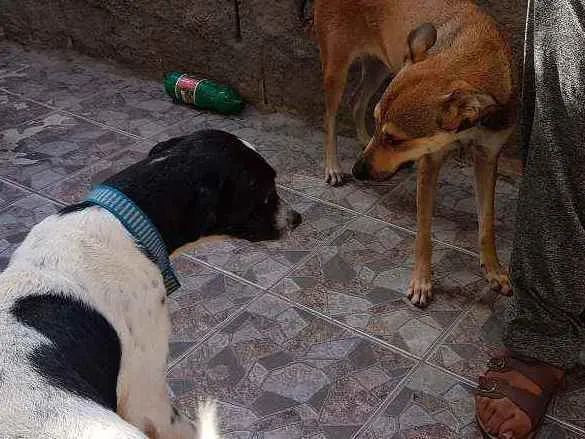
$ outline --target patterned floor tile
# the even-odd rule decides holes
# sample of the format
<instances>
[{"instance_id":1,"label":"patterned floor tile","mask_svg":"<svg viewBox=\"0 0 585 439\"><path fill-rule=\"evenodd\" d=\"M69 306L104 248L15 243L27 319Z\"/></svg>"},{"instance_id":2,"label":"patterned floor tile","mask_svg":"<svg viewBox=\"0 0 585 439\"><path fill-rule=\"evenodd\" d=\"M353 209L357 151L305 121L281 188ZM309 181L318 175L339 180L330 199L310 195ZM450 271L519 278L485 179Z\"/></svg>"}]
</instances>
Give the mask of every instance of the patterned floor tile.
<instances>
[{"instance_id":1,"label":"patterned floor tile","mask_svg":"<svg viewBox=\"0 0 585 439\"><path fill-rule=\"evenodd\" d=\"M476 304L465 318L435 351L430 358L432 362L446 368L459 375L475 381L479 375L485 372L487 360L504 348L502 340L503 316L505 305L505 299L501 298L491 303ZM585 368L581 365L567 375L567 388L562 390L549 409L549 413L557 418L585 429Z\"/></svg>"},{"instance_id":2,"label":"patterned floor tile","mask_svg":"<svg viewBox=\"0 0 585 439\"><path fill-rule=\"evenodd\" d=\"M132 78L126 81L124 86L110 91L95 93L68 109L73 113L144 138L149 138L166 129L183 119L190 119L199 112L192 107L176 104L166 95L161 81L149 81Z\"/></svg>"},{"instance_id":3,"label":"patterned floor tile","mask_svg":"<svg viewBox=\"0 0 585 439\"><path fill-rule=\"evenodd\" d=\"M320 243L337 231L355 216L351 214L298 196L287 191L283 190L279 192L282 198L303 216L303 223L281 240L261 243L252 243L247 241L231 240L219 243L215 242L204 244L193 251L192 255L199 259L243 277L264 287L270 286L283 277L292 267L306 256Z\"/></svg>"},{"instance_id":4,"label":"patterned floor tile","mask_svg":"<svg viewBox=\"0 0 585 439\"><path fill-rule=\"evenodd\" d=\"M477 259L436 244L433 254L434 300L424 311L413 307L406 297L414 258L413 237L374 220L362 218L351 223L345 231L330 244L319 250L318 254L285 278L273 289L278 293L391 343L416 355L422 355L441 334L472 302L482 295L487 285L480 275Z\"/></svg>"},{"instance_id":5,"label":"patterned floor tile","mask_svg":"<svg viewBox=\"0 0 585 439\"><path fill-rule=\"evenodd\" d=\"M112 74L112 68L105 64L94 61L90 58L77 55L74 57L55 52L50 54L34 51L30 51L18 59L22 68L8 75L0 75L0 86L12 92L18 93L27 98L55 107L67 109L78 103L81 99L94 93L115 88L123 83L124 77Z\"/></svg>"},{"instance_id":6,"label":"patterned floor tile","mask_svg":"<svg viewBox=\"0 0 585 439\"><path fill-rule=\"evenodd\" d=\"M499 299L494 302L475 304L463 321L453 330L431 356L430 361L444 367L461 376L476 381L479 374L483 373L487 362L492 356L497 354L503 347L502 338L502 323L501 319L504 308L505 299Z\"/></svg>"},{"instance_id":7,"label":"patterned floor tile","mask_svg":"<svg viewBox=\"0 0 585 439\"><path fill-rule=\"evenodd\" d=\"M180 356L217 325L224 321L264 291L253 287L244 283L238 282L184 257L180 257L173 261L182 287L169 297L169 309L171 317L172 328L169 343L169 361L171 362Z\"/></svg>"},{"instance_id":8,"label":"patterned floor tile","mask_svg":"<svg viewBox=\"0 0 585 439\"><path fill-rule=\"evenodd\" d=\"M4 92L0 91L0 131L15 131L17 126L26 121L34 119L44 114L52 112L45 107L32 103L16 96L11 95ZM4 156L6 148L10 145L6 145L6 140L0 137L0 151Z\"/></svg>"},{"instance_id":9,"label":"patterned floor tile","mask_svg":"<svg viewBox=\"0 0 585 439\"><path fill-rule=\"evenodd\" d=\"M15 186L5 182L0 181L0 209L1 209L12 203L17 200L25 197L26 196L31 194Z\"/></svg>"},{"instance_id":10,"label":"patterned floor tile","mask_svg":"<svg viewBox=\"0 0 585 439\"><path fill-rule=\"evenodd\" d=\"M57 182L93 163L129 146L136 141L135 139L107 130L78 119L58 113L52 113L46 116L0 131L0 143L2 150L0 157L0 175L35 189L40 189Z\"/></svg>"},{"instance_id":11,"label":"patterned floor tile","mask_svg":"<svg viewBox=\"0 0 585 439\"><path fill-rule=\"evenodd\" d=\"M218 418L226 438L332 438L339 439L350 438L368 418L389 393L414 365L410 359L366 341L267 294L255 303L170 371L169 382L178 406L194 417L198 399L205 396L218 400Z\"/></svg>"},{"instance_id":12,"label":"patterned floor tile","mask_svg":"<svg viewBox=\"0 0 585 439\"><path fill-rule=\"evenodd\" d=\"M85 197L89 190L109 177L121 171L127 167L141 160L146 157L146 153L138 148L131 147L128 149L124 150L119 153L114 155L107 159L100 160L84 169L71 178L59 182L45 189L44 193L53 198L66 204L71 204L79 201Z\"/></svg>"},{"instance_id":13,"label":"patterned floor tile","mask_svg":"<svg viewBox=\"0 0 585 439\"><path fill-rule=\"evenodd\" d=\"M434 238L478 253L478 224L473 186L473 172L472 167L459 164L452 159L443 166L434 202L433 233ZM498 254L503 262L508 262L511 250L515 217L518 182L514 178L506 176L500 176L497 181L496 192L496 220L495 225ZM374 208L371 214L377 218L416 231L416 178L414 174L401 189L393 192Z\"/></svg>"},{"instance_id":14,"label":"patterned floor tile","mask_svg":"<svg viewBox=\"0 0 585 439\"><path fill-rule=\"evenodd\" d=\"M475 408L471 388L448 375L429 366L425 366L416 372L411 379L383 413L379 415L356 439L483 439L482 435L475 423ZM581 436L564 429L557 424L547 423L542 428L536 439L573 439Z\"/></svg>"},{"instance_id":15,"label":"patterned floor tile","mask_svg":"<svg viewBox=\"0 0 585 439\"><path fill-rule=\"evenodd\" d=\"M0 272L8 265L9 259L13 252L25 238L31 228L46 217L56 212L60 208L53 203L36 195L30 195L16 201L4 210L0 211Z\"/></svg>"}]
</instances>

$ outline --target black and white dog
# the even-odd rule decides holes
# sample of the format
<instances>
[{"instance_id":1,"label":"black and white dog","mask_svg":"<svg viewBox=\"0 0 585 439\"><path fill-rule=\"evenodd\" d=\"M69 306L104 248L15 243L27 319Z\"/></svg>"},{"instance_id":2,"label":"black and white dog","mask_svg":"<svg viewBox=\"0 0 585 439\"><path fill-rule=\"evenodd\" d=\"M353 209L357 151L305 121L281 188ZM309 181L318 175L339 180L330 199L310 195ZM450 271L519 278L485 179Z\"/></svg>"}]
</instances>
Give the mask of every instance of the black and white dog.
<instances>
[{"instance_id":1,"label":"black and white dog","mask_svg":"<svg viewBox=\"0 0 585 439\"><path fill-rule=\"evenodd\" d=\"M300 215L285 205L278 197L275 185L275 172L251 146L232 135L221 131L206 130L157 144L146 159L113 176L92 192L86 201L66 208L36 225L13 255L9 265L0 276L0 439L38 439L217 438L212 408L200 411L199 427L195 427L172 407L167 394L166 375L170 323L167 306L167 293L178 286L168 256L187 244L209 236L224 235L256 241L276 239L300 223Z\"/></svg>"}]
</instances>

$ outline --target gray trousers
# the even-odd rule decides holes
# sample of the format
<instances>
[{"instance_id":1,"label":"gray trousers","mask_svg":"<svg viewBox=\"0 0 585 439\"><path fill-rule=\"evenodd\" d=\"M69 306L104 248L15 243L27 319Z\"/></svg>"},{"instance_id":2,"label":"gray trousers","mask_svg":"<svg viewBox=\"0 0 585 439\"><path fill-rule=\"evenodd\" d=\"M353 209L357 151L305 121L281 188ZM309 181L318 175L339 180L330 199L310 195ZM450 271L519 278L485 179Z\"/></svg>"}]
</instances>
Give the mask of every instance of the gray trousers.
<instances>
[{"instance_id":1,"label":"gray trousers","mask_svg":"<svg viewBox=\"0 0 585 439\"><path fill-rule=\"evenodd\" d=\"M581 350L585 348L585 0L529 0L522 96L522 111L521 126L523 135L525 167L519 196L515 236L510 271L514 295L507 303L504 332L504 344L514 353L547 362L565 368L574 366Z\"/></svg>"}]
</instances>

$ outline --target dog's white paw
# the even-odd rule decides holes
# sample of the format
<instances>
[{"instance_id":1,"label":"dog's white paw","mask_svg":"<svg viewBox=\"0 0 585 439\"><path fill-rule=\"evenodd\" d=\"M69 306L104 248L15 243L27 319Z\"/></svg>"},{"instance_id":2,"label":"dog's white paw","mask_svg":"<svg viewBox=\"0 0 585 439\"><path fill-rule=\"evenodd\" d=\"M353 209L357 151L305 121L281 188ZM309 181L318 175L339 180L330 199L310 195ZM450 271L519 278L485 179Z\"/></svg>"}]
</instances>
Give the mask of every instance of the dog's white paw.
<instances>
[{"instance_id":1,"label":"dog's white paw","mask_svg":"<svg viewBox=\"0 0 585 439\"><path fill-rule=\"evenodd\" d=\"M408 293L408 297L413 305L423 308L428 305L432 298L432 288L430 280L413 278L411 281Z\"/></svg>"},{"instance_id":2,"label":"dog's white paw","mask_svg":"<svg viewBox=\"0 0 585 439\"><path fill-rule=\"evenodd\" d=\"M216 414L216 407L214 401L206 401L199 404L198 411L198 439L220 439L220 434L219 436Z\"/></svg>"},{"instance_id":3,"label":"dog's white paw","mask_svg":"<svg viewBox=\"0 0 585 439\"><path fill-rule=\"evenodd\" d=\"M498 264L493 268L489 268L482 264L482 266L491 289L505 296L512 296L512 290L508 274L505 268Z\"/></svg>"},{"instance_id":4,"label":"dog's white paw","mask_svg":"<svg viewBox=\"0 0 585 439\"><path fill-rule=\"evenodd\" d=\"M327 166L325 170L325 179L326 183L335 186L341 185L343 182L343 174L340 167L337 165L332 166Z\"/></svg>"}]
</instances>

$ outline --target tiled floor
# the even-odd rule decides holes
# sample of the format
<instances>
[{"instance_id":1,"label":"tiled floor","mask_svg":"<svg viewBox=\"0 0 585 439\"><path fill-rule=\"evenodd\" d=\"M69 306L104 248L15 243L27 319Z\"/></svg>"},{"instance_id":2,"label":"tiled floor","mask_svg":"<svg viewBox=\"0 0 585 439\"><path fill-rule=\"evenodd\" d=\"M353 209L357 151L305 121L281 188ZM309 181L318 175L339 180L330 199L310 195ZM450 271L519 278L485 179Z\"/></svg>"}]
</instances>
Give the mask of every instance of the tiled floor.
<instances>
[{"instance_id":1,"label":"tiled floor","mask_svg":"<svg viewBox=\"0 0 585 439\"><path fill-rule=\"evenodd\" d=\"M413 262L414 231L416 226L414 170L406 170L388 182L376 185L351 183L337 189L326 186L322 180L322 133L311 129L298 120L280 114L264 115L250 108L238 116L224 117L173 104L163 93L161 83L139 79L115 67L73 54L41 53L0 42L0 269L6 266L10 255L33 225L63 205L80 199L93 184L143 157L156 142L200 128L211 127L228 130L252 142L277 170L280 194L304 215L303 224L283 241L257 244L235 241L209 243L175 261L183 286L169 298L172 326L169 365L169 385L178 406L193 416L197 399L204 394L218 399L222 430L229 439L360 438L440 439L481 437L475 427L471 389L488 356L500 345L499 315L505 301L490 294L480 273L476 242L477 227L470 168L452 160L442 171L435 210L433 267L435 300L425 311L412 307L404 296ZM539 438L555 439L585 437L585 371L570 374L568 386L555 401ZM511 249L517 180L501 176L497 188L497 233L500 256L507 261ZM360 146L350 138L339 139L342 164L348 171Z\"/></svg>"}]
</instances>

